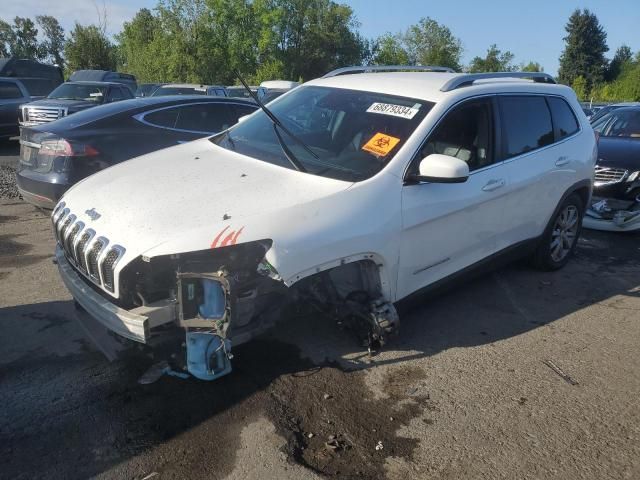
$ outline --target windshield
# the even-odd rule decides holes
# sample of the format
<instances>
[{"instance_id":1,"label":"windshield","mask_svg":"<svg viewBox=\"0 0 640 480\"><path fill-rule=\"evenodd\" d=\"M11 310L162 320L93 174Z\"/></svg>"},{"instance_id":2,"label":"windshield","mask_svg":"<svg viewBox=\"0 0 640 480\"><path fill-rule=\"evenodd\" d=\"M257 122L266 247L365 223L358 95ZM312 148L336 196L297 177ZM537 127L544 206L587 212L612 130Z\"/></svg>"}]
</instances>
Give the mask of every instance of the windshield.
<instances>
[{"instance_id":1,"label":"windshield","mask_svg":"<svg viewBox=\"0 0 640 480\"><path fill-rule=\"evenodd\" d=\"M49 99L70 100L78 100L91 101L97 103L103 103L106 93L106 87L94 85L67 83L63 83L51 92L48 97Z\"/></svg>"},{"instance_id":2,"label":"windshield","mask_svg":"<svg viewBox=\"0 0 640 480\"><path fill-rule=\"evenodd\" d=\"M385 166L410 136L434 104L426 101L371 92L311 86L298 88L269 106L274 115L300 140L306 144L319 158L314 157L301 145L281 130L277 130L288 148L309 173L349 181L359 181L373 176ZM260 111L225 132L210 139L213 143L256 159L289 168L294 168L279 142L274 125L264 112Z\"/></svg>"},{"instance_id":3,"label":"windshield","mask_svg":"<svg viewBox=\"0 0 640 480\"><path fill-rule=\"evenodd\" d=\"M640 138L640 109L632 110L616 110L596 121L593 125L593 129L603 137L617 137Z\"/></svg>"},{"instance_id":4,"label":"windshield","mask_svg":"<svg viewBox=\"0 0 640 480\"><path fill-rule=\"evenodd\" d=\"M160 87L150 96L157 96L180 95L206 95L206 87Z\"/></svg>"},{"instance_id":5,"label":"windshield","mask_svg":"<svg viewBox=\"0 0 640 480\"><path fill-rule=\"evenodd\" d=\"M248 98L252 98L251 96L244 87L227 87L228 96L233 97Z\"/></svg>"}]
</instances>

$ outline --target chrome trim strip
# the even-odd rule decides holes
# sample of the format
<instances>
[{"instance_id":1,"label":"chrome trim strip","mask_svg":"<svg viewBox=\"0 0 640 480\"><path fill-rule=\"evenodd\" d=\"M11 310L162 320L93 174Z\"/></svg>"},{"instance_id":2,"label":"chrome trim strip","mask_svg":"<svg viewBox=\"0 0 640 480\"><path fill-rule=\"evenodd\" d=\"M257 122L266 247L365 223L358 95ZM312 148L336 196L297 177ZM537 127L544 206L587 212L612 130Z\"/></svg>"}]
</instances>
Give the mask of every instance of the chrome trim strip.
<instances>
[{"instance_id":1,"label":"chrome trim strip","mask_svg":"<svg viewBox=\"0 0 640 480\"><path fill-rule=\"evenodd\" d=\"M427 270L445 263L449 261L450 257L446 258L432 264L426 266L414 271L412 275L416 275L422 272Z\"/></svg>"},{"instance_id":2,"label":"chrome trim strip","mask_svg":"<svg viewBox=\"0 0 640 480\"><path fill-rule=\"evenodd\" d=\"M27 141L20 139L19 142L22 146L23 145L30 147L39 149L41 148L41 144L37 144L37 143Z\"/></svg>"}]
</instances>

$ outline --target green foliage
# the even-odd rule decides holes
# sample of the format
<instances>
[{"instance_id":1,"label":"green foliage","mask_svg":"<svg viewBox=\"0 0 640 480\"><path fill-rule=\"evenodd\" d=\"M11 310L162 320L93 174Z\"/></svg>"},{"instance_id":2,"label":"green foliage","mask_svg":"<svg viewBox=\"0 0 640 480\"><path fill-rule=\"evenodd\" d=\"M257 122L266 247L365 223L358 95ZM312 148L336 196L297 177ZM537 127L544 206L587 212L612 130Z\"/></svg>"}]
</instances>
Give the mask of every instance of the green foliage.
<instances>
[{"instance_id":1,"label":"green foliage","mask_svg":"<svg viewBox=\"0 0 640 480\"><path fill-rule=\"evenodd\" d=\"M356 33L357 24L350 7L324 0L162 0L153 12L145 9L138 12L117 37L120 45L122 68L136 75L140 81L178 81L231 84L236 82L236 70L252 82L276 78L297 80L317 77L338 66L361 63L368 44Z\"/></svg>"},{"instance_id":2,"label":"green foliage","mask_svg":"<svg viewBox=\"0 0 640 480\"><path fill-rule=\"evenodd\" d=\"M401 36L388 33L387 34L380 36L375 42L372 48L372 56L371 63L378 65L405 65L409 64L409 57L407 52L403 45Z\"/></svg>"},{"instance_id":3,"label":"green foliage","mask_svg":"<svg viewBox=\"0 0 640 480\"><path fill-rule=\"evenodd\" d=\"M581 76L586 80L587 90L603 82L607 66L607 60L604 55L609 49L606 43L607 35L596 16L587 9L581 11L577 9L572 13L565 28L567 35L564 39L566 43L565 48L560 58L559 78L560 82L571 85L577 77Z\"/></svg>"},{"instance_id":4,"label":"green foliage","mask_svg":"<svg viewBox=\"0 0 640 480\"><path fill-rule=\"evenodd\" d=\"M606 78L609 82L617 79L621 73L623 68L629 64L633 61L633 54L630 47L623 45L617 49L613 59L610 63L606 73Z\"/></svg>"},{"instance_id":5,"label":"green foliage","mask_svg":"<svg viewBox=\"0 0 640 480\"><path fill-rule=\"evenodd\" d=\"M15 17L13 26L14 38L14 42L11 48L11 54L16 57L32 59L38 59L40 56L40 50L37 37L38 31L33 21L29 18Z\"/></svg>"},{"instance_id":6,"label":"green foliage","mask_svg":"<svg viewBox=\"0 0 640 480\"><path fill-rule=\"evenodd\" d=\"M15 44L15 34L13 30L11 25L4 20L0 19L0 57L9 57L12 51Z\"/></svg>"},{"instance_id":7,"label":"green foliage","mask_svg":"<svg viewBox=\"0 0 640 480\"><path fill-rule=\"evenodd\" d=\"M39 50L41 59L49 61L63 67L64 59L63 61L64 41L65 43L64 31L55 17L44 15L37 15L36 20L42 29L44 39L40 44Z\"/></svg>"},{"instance_id":8,"label":"green foliage","mask_svg":"<svg viewBox=\"0 0 640 480\"><path fill-rule=\"evenodd\" d=\"M586 79L582 76L577 76L573 81L571 85L576 94L579 99L584 101L588 99L588 91Z\"/></svg>"},{"instance_id":9,"label":"green foliage","mask_svg":"<svg viewBox=\"0 0 640 480\"><path fill-rule=\"evenodd\" d=\"M514 54L509 51L502 52L502 51L498 49L496 44L492 44L489 48L485 57L484 58L477 56L473 58L467 69L470 73L485 72L494 72L513 71L517 68L511 63L514 58Z\"/></svg>"},{"instance_id":10,"label":"green foliage","mask_svg":"<svg viewBox=\"0 0 640 480\"><path fill-rule=\"evenodd\" d=\"M116 52L116 48L110 41L103 30L95 25L83 26L76 23L65 45L64 49L67 65L67 69L71 72L81 69L94 69L115 70L117 61Z\"/></svg>"},{"instance_id":11,"label":"green foliage","mask_svg":"<svg viewBox=\"0 0 640 480\"><path fill-rule=\"evenodd\" d=\"M457 71L461 70L460 60L463 51L461 41L453 35L449 28L428 17L422 19L416 24L409 27L403 38L410 63L414 64L429 65L435 65L449 67Z\"/></svg>"},{"instance_id":12,"label":"green foliage","mask_svg":"<svg viewBox=\"0 0 640 480\"><path fill-rule=\"evenodd\" d=\"M544 70L542 66L537 62L530 61L529 63L525 65L521 65L520 70L524 72L543 72Z\"/></svg>"}]
</instances>

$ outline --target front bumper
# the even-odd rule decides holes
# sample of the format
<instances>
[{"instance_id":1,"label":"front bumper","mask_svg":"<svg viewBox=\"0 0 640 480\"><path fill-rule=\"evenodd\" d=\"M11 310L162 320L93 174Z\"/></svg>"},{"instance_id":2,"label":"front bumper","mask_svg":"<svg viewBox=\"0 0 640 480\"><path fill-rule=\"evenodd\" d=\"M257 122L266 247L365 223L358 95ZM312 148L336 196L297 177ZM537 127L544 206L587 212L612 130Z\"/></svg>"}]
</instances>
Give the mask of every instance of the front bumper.
<instances>
[{"instance_id":1,"label":"front bumper","mask_svg":"<svg viewBox=\"0 0 640 480\"><path fill-rule=\"evenodd\" d=\"M112 332L118 335L144 344L148 343L150 336L150 320L149 316L138 314L118 307L94 291L73 268L65 257L62 249L57 245L55 254L59 271L63 281L73 297L90 316Z\"/></svg>"}]
</instances>

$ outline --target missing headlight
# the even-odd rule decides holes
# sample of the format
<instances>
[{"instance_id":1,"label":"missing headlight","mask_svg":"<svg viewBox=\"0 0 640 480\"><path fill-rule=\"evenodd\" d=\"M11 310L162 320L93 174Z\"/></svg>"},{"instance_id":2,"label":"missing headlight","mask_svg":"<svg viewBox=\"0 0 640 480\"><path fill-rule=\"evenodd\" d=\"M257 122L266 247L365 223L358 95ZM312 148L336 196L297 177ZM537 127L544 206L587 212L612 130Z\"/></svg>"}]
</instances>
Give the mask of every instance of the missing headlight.
<instances>
[{"instance_id":1,"label":"missing headlight","mask_svg":"<svg viewBox=\"0 0 640 480\"><path fill-rule=\"evenodd\" d=\"M213 273L178 273L178 296L179 310L178 315L181 326L188 328L206 328L224 337L230 320L230 287L229 282L224 271Z\"/></svg>"}]
</instances>

